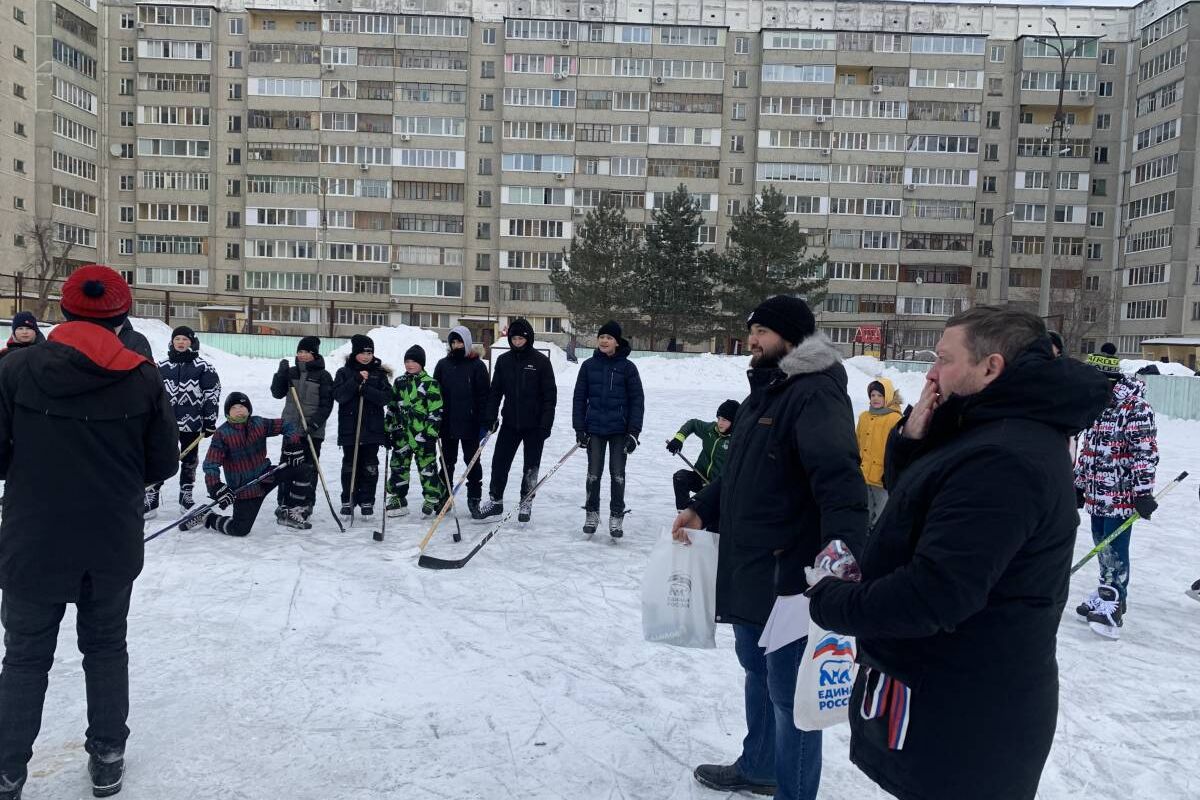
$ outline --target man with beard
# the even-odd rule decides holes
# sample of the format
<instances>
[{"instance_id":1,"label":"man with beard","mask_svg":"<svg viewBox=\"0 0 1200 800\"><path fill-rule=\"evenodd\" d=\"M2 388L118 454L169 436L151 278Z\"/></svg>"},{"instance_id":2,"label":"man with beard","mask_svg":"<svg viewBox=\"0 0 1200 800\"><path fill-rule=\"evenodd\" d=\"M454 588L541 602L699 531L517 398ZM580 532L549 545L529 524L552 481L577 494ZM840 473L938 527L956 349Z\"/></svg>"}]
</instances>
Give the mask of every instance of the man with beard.
<instances>
[{"instance_id":1,"label":"man with beard","mask_svg":"<svg viewBox=\"0 0 1200 800\"><path fill-rule=\"evenodd\" d=\"M1054 737L1058 700L1056 635L1066 599L1078 519L1066 438L1092 421L1108 400L1107 382L1092 368L1070 358L1055 358L1043 321L1027 312L981 305L949 319L920 400L893 432L887 456L889 499L862 553L862 582L837 580L815 567L809 573L811 618L827 629L857 636L859 671L849 704L851 760L886 792L904 800L1033 800Z\"/></svg>"},{"instance_id":2,"label":"man with beard","mask_svg":"<svg viewBox=\"0 0 1200 800\"><path fill-rule=\"evenodd\" d=\"M716 592L716 621L733 624L737 657L745 672L745 706L748 730L739 759L731 765L700 765L694 772L697 781L711 789L771 794L780 800L811 800L817 796L821 769L821 732L798 731L792 719L797 673L807 638L803 635L789 642L773 641L769 654L759 642L777 599L798 595L807 588L803 571L826 545L839 541L855 552L867 529L866 488L860 468L846 374L837 349L816 330L812 312L802 299L777 295L763 302L748 318L751 367L748 373L751 393L738 409L725 468L674 521L673 534L678 541L688 541L684 528L698 529L719 519L720 536Z\"/></svg>"}]
</instances>

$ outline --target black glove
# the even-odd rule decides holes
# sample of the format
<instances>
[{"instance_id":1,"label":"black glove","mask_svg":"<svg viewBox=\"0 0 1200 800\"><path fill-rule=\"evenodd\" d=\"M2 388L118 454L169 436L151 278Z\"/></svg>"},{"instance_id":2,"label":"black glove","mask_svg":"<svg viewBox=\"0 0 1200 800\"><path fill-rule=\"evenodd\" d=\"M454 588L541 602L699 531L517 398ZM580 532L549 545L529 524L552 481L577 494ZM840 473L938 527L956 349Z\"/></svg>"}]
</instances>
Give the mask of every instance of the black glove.
<instances>
[{"instance_id":1,"label":"black glove","mask_svg":"<svg viewBox=\"0 0 1200 800\"><path fill-rule=\"evenodd\" d=\"M1085 498L1084 491L1079 488L1075 488L1076 501L1076 505L1077 509L1083 509L1085 502Z\"/></svg>"},{"instance_id":2,"label":"black glove","mask_svg":"<svg viewBox=\"0 0 1200 800\"><path fill-rule=\"evenodd\" d=\"M313 438L318 438L318 436L322 431L323 424L319 424L315 422L310 421L307 426L306 431L308 437Z\"/></svg>"},{"instance_id":3,"label":"black glove","mask_svg":"<svg viewBox=\"0 0 1200 800\"><path fill-rule=\"evenodd\" d=\"M1147 520L1151 520L1151 515L1157 510L1158 504L1152 496L1148 495L1140 495L1135 497L1134 502L1134 507L1140 518Z\"/></svg>"},{"instance_id":4,"label":"black glove","mask_svg":"<svg viewBox=\"0 0 1200 800\"><path fill-rule=\"evenodd\" d=\"M628 455L633 453L636 449L639 443L637 436L637 433L629 433L627 436L624 448L624 452Z\"/></svg>"},{"instance_id":5,"label":"black glove","mask_svg":"<svg viewBox=\"0 0 1200 800\"><path fill-rule=\"evenodd\" d=\"M590 436L583 430L576 430L576 437L577 445L582 448L586 448L590 441Z\"/></svg>"},{"instance_id":6,"label":"black glove","mask_svg":"<svg viewBox=\"0 0 1200 800\"><path fill-rule=\"evenodd\" d=\"M683 442L677 438L672 438L666 442L666 448L673 456L681 452L683 446Z\"/></svg>"},{"instance_id":7,"label":"black glove","mask_svg":"<svg viewBox=\"0 0 1200 800\"><path fill-rule=\"evenodd\" d=\"M236 499L233 492L228 486L223 483L218 483L214 489L210 492L210 496L218 505L221 509L225 509L232 505Z\"/></svg>"},{"instance_id":8,"label":"black glove","mask_svg":"<svg viewBox=\"0 0 1200 800\"><path fill-rule=\"evenodd\" d=\"M206 438L212 437L216 433L215 429L211 428L205 428L202 435Z\"/></svg>"},{"instance_id":9,"label":"black glove","mask_svg":"<svg viewBox=\"0 0 1200 800\"><path fill-rule=\"evenodd\" d=\"M281 461L288 467L297 467L305 463L306 457L305 451L301 447L285 448L281 454Z\"/></svg>"},{"instance_id":10,"label":"black glove","mask_svg":"<svg viewBox=\"0 0 1200 800\"><path fill-rule=\"evenodd\" d=\"M282 374L283 373L287 373L290 368L290 362L286 359L281 359L279 367L277 372Z\"/></svg>"}]
</instances>

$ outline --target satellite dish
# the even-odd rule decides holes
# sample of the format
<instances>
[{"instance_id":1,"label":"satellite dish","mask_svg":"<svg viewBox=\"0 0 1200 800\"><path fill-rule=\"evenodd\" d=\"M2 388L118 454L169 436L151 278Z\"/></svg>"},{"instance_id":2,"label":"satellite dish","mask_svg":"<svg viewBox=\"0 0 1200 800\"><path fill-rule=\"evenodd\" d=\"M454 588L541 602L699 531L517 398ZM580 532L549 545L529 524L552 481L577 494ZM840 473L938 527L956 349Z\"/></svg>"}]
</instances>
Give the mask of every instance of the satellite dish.
<instances>
[{"instance_id":1,"label":"satellite dish","mask_svg":"<svg viewBox=\"0 0 1200 800\"><path fill-rule=\"evenodd\" d=\"M121 146L118 144L112 144L110 147L110 154L113 156L121 156Z\"/></svg>"}]
</instances>

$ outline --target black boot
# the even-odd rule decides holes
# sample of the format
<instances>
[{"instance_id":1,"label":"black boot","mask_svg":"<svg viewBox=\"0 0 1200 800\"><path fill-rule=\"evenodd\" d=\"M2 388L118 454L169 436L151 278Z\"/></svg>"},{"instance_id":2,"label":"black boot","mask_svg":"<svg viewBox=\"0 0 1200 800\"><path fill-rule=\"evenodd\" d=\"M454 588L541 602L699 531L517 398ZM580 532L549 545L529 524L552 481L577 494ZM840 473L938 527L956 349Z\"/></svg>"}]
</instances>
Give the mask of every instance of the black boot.
<instances>
[{"instance_id":1,"label":"black boot","mask_svg":"<svg viewBox=\"0 0 1200 800\"><path fill-rule=\"evenodd\" d=\"M27 773L22 772L19 776L14 776L7 774L0 774L0 800L21 800L22 789L27 777Z\"/></svg>"},{"instance_id":2,"label":"black boot","mask_svg":"<svg viewBox=\"0 0 1200 800\"><path fill-rule=\"evenodd\" d=\"M121 791L125 767L123 754L116 754L100 756L92 754L89 759L88 767L93 786L93 796L98 797L107 797L116 794Z\"/></svg>"},{"instance_id":3,"label":"black boot","mask_svg":"<svg viewBox=\"0 0 1200 800\"><path fill-rule=\"evenodd\" d=\"M694 777L702 785L715 790L728 792L747 791L754 794L772 796L776 793L776 786L772 784L764 784L752 782L741 774L736 764L728 765L718 765L706 764L698 766L694 771Z\"/></svg>"}]
</instances>

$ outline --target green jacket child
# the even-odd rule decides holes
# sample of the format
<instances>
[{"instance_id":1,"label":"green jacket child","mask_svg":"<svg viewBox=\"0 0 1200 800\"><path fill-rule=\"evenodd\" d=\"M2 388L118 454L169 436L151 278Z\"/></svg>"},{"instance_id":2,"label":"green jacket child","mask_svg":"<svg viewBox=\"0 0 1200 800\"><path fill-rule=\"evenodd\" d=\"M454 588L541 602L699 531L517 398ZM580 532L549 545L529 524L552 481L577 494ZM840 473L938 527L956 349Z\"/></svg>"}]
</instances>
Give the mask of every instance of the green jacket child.
<instances>
[{"instance_id":1,"label":"green jacket child","mask_svg":"<svg viewBox=\"0 0 1200 800\"><path fill-rule=\"evenodd\" d=\"M716 422L708 422L698 419L691 419L684 423L674 437L667 442L667 450L673 454L679 454L688 435L697 435L702 445L701 453L695 462L695 469L688 468L677 471L673 476L677 510L682 510L688 506L692 495L721 474L731 441L733 422L740 404L733 400L727 400L718 407Z\"/></svg>"},{"instance_id":2,"label":"green jacket child","mask_svg":"<svg viewBox=\"0 0 1200 800\"><path fill-rule=\"evenodd\" d=\"M426 358L423 348L414 345L404 354L405 371L393 383L392 398L386 406L385 431L392 448L385 513L392 518L407 514L407 496L409 484L410 462L416 460L423 498L422 514L427 517L436 514L448 492L441 477L441 467L437 448L443 412L443 403L440 385L424 369Z\"/></svg>"}]
</instances>

